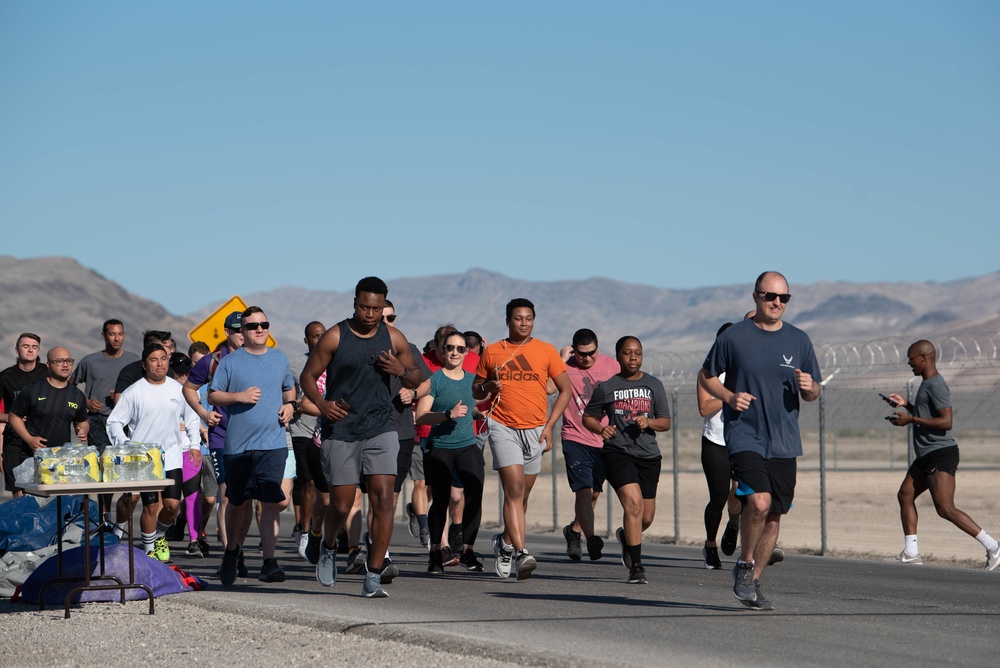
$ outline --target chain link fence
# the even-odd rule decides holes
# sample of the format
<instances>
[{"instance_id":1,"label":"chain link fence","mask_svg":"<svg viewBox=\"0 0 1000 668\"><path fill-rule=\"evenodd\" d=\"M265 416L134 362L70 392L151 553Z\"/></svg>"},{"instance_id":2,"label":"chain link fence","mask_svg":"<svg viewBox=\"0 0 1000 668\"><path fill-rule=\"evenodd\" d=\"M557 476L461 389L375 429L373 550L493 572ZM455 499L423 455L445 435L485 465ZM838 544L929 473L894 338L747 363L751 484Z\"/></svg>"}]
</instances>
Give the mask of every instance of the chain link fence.
<instances>
[{"instance_id":1,"label":"chain link fence","mask_svg":"<svg viewBox=\"0 0 1000 668\"><path fill-rule=\"evenodd\" d=\"M896 492L912 459L911 428L896 427L883 419L893 411L878 395L893 392L912 398L919 384L906 363L907 340L896 338L877 341L815 346L825 384L819 401L803 404L800 416L804 455L799 459L796 495L792 511L783 519L778 544L787 551L825 555L889 558L902 549L903 538ZM954 409L953 435L960 445L961 463L957 477L956 504L995 537L1000 537L1000 487L997 483L1000 466L1000 333L952 336L936 339L938 368L950 386ZM642 368L663 381L671 402L672 430L657 436L663 459L655 519L645 540L700 545L706 538L703 515L709 494L700 462L702 421L697 409L696 377L706 354L649 351ZM574 497L568 486L559 442L546 459L531 495L527 526L533 531L558 531L574 517ZM927 492L918 499L920 551L927 562L982 563L984 550L976 541L937 515ZM614 529L621 524L621 507L607 484L596 510L596 529L613 544ZM500 525L500 494L487 449L487 486L483 517L484 530Z\"/></svg>"}]
</instances>

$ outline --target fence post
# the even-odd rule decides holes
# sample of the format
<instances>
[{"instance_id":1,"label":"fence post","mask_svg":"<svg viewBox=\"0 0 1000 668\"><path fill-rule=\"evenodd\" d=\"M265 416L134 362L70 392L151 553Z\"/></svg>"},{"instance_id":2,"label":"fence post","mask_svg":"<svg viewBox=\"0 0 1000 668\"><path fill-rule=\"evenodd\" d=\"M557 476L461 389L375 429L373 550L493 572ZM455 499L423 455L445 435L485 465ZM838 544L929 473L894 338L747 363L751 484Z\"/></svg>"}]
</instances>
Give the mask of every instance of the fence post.
<instances>
[{"instance_id":1,"label":"fence post","mask_svg":"<svg viewBox=\"0 0 1000 668\"><path fill-rule=\"evenodd\" d=\"M400 508L401 514L401 521L407 521L408 519L405 508L406 508L406 503L405 499L409 498L408 497L407 492L407 482L409 475L407 474L402 483L399 498L404 500L403 503L398 504Z\"/></svg>"},{"instance_id":2,"label":"fence post","mask_svg":"<svg viewBox=\"0 0 1000 668\"><path fill-rule=\"evenodd\" d=\"M826 392L822 390L819 397L819 459L820 493L821 556L825 556L827 552L827 520L826 497L826 473L825 450L825 414Z\"/></svg>"},{"instance_id":3,"label":"fence post","mask_svg":"<svg viewBox=\"0 0 1000 668\"><path fill-rule=\"evenodd\" d=\"M907 451L907 459L908 467L913 463L914 457L914 438L913 423L911 422L907 427L907 442L908 446ZM907 382L907 401L912 407L914 389L913 386L916 377L912 377Z\"/></svg>"},{"instance_id":4,"label":"fence post","mask_svg":"<svg viewBox=\"0 0 1000 668\"><path fill-rule=\"evenodd\" d=\"M553 445L552 451L551 466L552 498L552 515L553 531L558 530L558 509L556 477L556 449Z\"/></svg>"},{"instance_id":5,"label":"fence post","mask_svg":"<svg viewBox=\"0 0 1000 668\"><path fill-rule=\"evenodd\" d=\"M497 475L498 487L497 497L498 505L498 526L503 530L505 530L505 526L503 514L504 498L504 494L501 480L498 473Z\"/></svg>"},{"instance_id":6,"label":"fence post","mask_svg":"<svg viewBox=\"0 0 1000 668\"><path fill-rule=\"evenodd\" d=\"M607 488L607 493L605 494L606 502L606 535L610 538L612 535L612 515L613 507L612 500L613 490L609 484L606 484Z\"/></svg>"},{"instance_id":7,"label":"fence post","mask_svg":"<svg viewBox=\"0 0 1000 668\"><path fill-rule=\"evenodd\" d=\"M680 528L679 489L678 443L677 404L678 390L675 388L672 393L671 420L672 447L673 491L674 517L674 544L679 544Z\"/></svg>"}]
</instances>

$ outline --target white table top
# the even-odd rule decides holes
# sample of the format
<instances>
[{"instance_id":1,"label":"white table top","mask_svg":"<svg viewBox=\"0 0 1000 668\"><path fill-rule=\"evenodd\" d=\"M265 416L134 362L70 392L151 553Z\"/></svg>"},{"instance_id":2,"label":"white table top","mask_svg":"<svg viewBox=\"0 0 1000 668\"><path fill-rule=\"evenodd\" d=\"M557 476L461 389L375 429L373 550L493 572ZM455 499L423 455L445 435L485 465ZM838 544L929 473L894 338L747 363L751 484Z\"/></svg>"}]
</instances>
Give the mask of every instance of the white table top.
<instances>
[{"instance_id":1,"label":"white table top","mask_svg":"<svg viewBox=\"0 0 1000 668\"><path fill-rule=\"evenodd\" d=\"M45 497L54 496L84 494L100 494L161 491L174 483L172 479L159 479L157 480L79 483L57 484L49 484L29 483L22 485L25 492L31 495Z\"/></svg>"}]
</instances>

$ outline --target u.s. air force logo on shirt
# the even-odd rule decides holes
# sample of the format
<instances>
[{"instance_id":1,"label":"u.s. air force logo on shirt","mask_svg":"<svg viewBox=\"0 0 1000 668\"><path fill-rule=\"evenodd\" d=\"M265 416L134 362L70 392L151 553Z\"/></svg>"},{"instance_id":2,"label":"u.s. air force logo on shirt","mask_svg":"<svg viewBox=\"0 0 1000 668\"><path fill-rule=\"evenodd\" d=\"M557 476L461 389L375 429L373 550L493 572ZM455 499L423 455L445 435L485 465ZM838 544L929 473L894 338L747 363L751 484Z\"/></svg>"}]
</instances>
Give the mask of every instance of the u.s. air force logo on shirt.
<instances>
[{"instance_id":1,"label":"u.s. air force logo on shirt","mask_svg":"<svg viewBox=\"0 0 1000 668\"><path fill-rule=\"evenodd\" d=\"M787 368L791 368L793 369L796 367L792 363L795 356L790 356L782 354L783 362L779 366Z\"/></svg>"}]
</instances>

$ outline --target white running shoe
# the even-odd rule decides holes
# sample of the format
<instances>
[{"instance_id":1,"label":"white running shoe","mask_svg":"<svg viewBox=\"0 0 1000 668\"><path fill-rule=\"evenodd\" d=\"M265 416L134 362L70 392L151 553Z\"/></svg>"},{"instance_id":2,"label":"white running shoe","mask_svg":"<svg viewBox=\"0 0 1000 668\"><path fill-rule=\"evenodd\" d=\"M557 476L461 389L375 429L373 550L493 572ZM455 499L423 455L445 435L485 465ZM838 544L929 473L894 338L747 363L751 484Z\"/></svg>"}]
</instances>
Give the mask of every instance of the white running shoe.
<instances>
[{"instance_id":1,"label":"white running shoe","mask_svg":"<svg viewBox=\"0 0 1000 668\"><path fill-rule=\"evenodd\" d=\"M995 551L991 552L987 550L987 559L986 570L991 571L997 568L998 565L1000 565L1000 544Z\"/></svg>"},{"instance_id":2,"label":"white running shoe","mask_svg":"<svg viewBox=\"0 0 1000 668\"><path fill-rule=\"evenodd\" d=\"M309 532L308 531L304 532L301 532L299 537L298 544L298 555L303 559L308 560L306 553L306 549L308 544L309 538Z\"/></svg>"},{"instance_id":3,"label":"white running shoe","mask_svg":"<svg viewBox=\"0 0 1000 668\"><path fill-rule=\"evenodd\" d=\"M922 565L923 564L921 556L919 554L915 555L908 555L905 550L895 556L895 561L902 564Z\"/></svg>"},{"instance_id":4,"label":"white running shoe","mask_svg":"<svg viewBox=\"0 0 1000 668\"><path fill-rule=\"evenodd\" d=\"M495 570L498 576L502 578L507 578L510 576L514 554L513 547L505 549L503 542L503 534L499 533L492 536L492 544L494 549L495 559Z\"/></svg>"}]
</instances>

